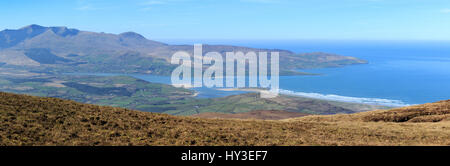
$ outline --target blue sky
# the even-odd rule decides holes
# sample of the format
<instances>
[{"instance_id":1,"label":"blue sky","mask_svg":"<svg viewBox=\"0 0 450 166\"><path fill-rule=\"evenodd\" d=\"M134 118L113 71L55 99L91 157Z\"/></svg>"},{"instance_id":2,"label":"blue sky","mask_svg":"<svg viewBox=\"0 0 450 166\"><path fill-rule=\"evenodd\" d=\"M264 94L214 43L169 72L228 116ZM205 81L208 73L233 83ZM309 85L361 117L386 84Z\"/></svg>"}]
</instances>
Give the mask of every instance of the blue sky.
<instances>
[{"instance_id":1,"label":"blue sky","mask_svg":"<svg viewBox=\"0 0 450 166\"><path fill-rule=\"evenodd\" d=\"M0 29L13 29L22 27L29 24L38 24L46 26L66 26L79 29L98 32L117 33L129 31L135 31L151 39L341 39L364 40L450 40L450 1L446 0L39 0L1 0L0 5Z\"/></svg>"}]
</instances>

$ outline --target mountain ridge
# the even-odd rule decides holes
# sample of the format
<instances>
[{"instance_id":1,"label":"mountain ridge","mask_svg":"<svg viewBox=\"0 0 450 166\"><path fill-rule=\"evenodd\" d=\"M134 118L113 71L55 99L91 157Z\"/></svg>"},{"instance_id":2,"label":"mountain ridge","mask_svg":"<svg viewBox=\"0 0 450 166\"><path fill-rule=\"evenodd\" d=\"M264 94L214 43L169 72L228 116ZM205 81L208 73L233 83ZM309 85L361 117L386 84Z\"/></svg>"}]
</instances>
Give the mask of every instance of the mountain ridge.
<instances>
[{"instance_id":1,"label":"mountain ridge","mask_svg":"<svg viewBox=\"0 0 450 166\"><path fill-rule=\"evenodd\" d=\"M51 69L55 72L67 71L72 72L81 72L111 70L108 72L125 73L149 73L161 75L169 75L175 66L170 63L171 56L176 52L183 51L193 54L193 45L172 45L148 39L136 32L126 32L118 34L92 32L69 28L63 26L55 27L46 27L33 24L16 30L6 30L0 31L0 62L5 63L10 67L31 67L35 71L45 71L45 69ZM357 58L325 53L318 53L298 54L287 50L275 49L265 49L226 45L210 45L206 44L202 46L204 52L220 52L223 56L225 52L236 52L240 51L246 53L251 51L258 52L269 52L276 51L280 53L280 68L281 73L288 73L301 75L304 74L294 69L328 67L338 67L355 64L364 64L368 62ZM17 66L18 62L12 62L13 57L22 57L21 61L31 61L24 56L26 51L30 49L46 49L56 56L74 61L77 65L67 66L67 64L55 64L51 66L41 64L37 67L33 65ZM134 59L127 59L126 65L117 60L130 54L136 55ZM70 55L80 55L78 56L68 56Z\"/></svg>"}]
</instances>

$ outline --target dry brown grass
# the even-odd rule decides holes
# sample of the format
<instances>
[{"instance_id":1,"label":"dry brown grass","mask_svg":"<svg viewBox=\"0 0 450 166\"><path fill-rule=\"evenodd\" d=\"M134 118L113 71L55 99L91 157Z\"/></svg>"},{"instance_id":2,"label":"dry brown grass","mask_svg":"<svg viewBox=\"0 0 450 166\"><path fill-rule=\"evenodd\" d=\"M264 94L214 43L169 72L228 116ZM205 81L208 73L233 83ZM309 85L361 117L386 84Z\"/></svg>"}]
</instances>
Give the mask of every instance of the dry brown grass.
<instances>
[{"instance_id":1,"label":"dry brown grass","mask_svg":"<svg viewBox=\"0 0 450 166\"><path fill-rule=\"evenodd\" d=\"M450 100L446 100L448 101L443 101L435 103L408 107L402 108L394 109L387 111L374 112L374 113L368 116L364 117L364 121L373 121L378 122L376 121L393 122L438 122L442 121L449 120L450 114Z\"/></svg>"},{"instance_id":2,"label":"dry brown grass","mask_svg":"<svg viewBox=\"0 0 450 166\"><path fill-rule=\"evenodd\" d=\"M279 120L293 118L301 117L310 115L310 114L291 112L276 110L257 110L255 111L240 113L229 114L223 113L218 113L210 112L192 115L192 117L204 118L213 119L244 119L265 120Z\"/></svg>"},{"instance_id":3,"label":"dry brown grass","mask_svg":"<svg viewBox=\"0 0 450 166\"><path fill-rule=\"evenodd\" d=\"M384 122L393 119L403 119L401 118L392 118L390 111L379 111L346 115L322 116L310 116L280 121L206 119L187 117L177 117L168 115L142 112L118 108L82 104L71 101L49 98L34 97L4 93L0 93L0 145L450 145L450 121L443 120L435 123L408 123L413 119L425 116L415 116L406 123ZM442 112L442 108L448 108L449 101L437 103L443 107L432 104L423 106L424 109L432 108L438 112ZM443 113L427 113L431 115L425 119L441 119L435 116L448 115ZM377 122L368 117L390 117L388 118L375 118ZM402 110L395 110L398 114L402 114ZM407 117L411 117L408 112Z\"/></svg>"}]
</instances>

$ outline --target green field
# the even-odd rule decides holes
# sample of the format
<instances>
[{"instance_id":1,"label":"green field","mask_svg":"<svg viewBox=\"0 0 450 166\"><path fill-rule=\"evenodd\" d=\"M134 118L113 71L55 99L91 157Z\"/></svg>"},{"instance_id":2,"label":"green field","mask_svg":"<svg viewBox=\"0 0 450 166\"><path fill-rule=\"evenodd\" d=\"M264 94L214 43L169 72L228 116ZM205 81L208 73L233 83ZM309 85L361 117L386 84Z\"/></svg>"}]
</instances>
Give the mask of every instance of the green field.
<instances>
[{"instance_id":1,"label":"green field","mask_svg":"<svg viewBox=\"0 0 450 166\"><path fill-rule=\"evenodd\" d=\"M52 97L73 100L84 103L119 107L139 110L149 112L155 112L176 115L191 115L208 112L227 113L239 113L250 112L256 110L282 110L292 112L315 114L329 114L352 113L373 110L385 107L357 104L326 101L306 98L287 96L282 95L276 98L270 99L266 99L260 98L258 93L250 93L219 98L199 99L194 96L195 92L191 90L182 88L178 88L168 85L148 82L131 77L123 76L84 76L62 75L46 75L48 76L28 77L0 77L0 91L46 97Z\"/></svg>"}]
</instances>

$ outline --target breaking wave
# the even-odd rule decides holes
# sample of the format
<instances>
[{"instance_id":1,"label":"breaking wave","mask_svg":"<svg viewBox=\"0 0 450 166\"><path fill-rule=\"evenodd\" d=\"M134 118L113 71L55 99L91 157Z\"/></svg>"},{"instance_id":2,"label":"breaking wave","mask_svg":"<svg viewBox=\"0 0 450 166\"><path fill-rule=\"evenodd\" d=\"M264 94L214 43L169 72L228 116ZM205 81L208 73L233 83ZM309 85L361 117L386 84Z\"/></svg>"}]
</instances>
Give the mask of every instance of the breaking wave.
<instances>
[{"instance_id":1,"label":"breaking wave","mask_svg":"<svg viewBox=\"0 0 450 166\"><path fill-rule=\"evenodd\" d=\"M353 97L343 96L332 94L325 94L313 93L297 92L289 90L280 89L279 92L281 94L298 96L311 98L335 101L348 102L366 104L376 105L380 105L394 107L399 107L410 106L410 105L403 102L404 101L396 100L385 99L375 98L367 98Z\"/></svg>"}]
</instances>

